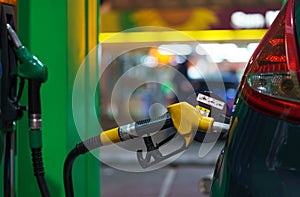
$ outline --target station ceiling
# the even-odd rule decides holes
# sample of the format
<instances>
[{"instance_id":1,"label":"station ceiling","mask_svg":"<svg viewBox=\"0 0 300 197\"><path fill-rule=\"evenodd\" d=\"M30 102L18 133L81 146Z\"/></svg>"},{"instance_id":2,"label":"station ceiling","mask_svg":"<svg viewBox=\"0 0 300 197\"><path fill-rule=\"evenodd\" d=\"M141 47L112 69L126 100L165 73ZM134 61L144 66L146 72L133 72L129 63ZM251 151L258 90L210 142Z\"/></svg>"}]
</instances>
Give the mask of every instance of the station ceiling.
<instances>
[{"instance_id":1,"label":"station ceiling","mask_svg":"<svg viewBox=\"0 0 300 197\"><path fill-rule=\"evenodd\" d=\"M112 9L117 10L148 9L152 8L161 9L168 9L173 8L171 9L190 8L200 7L221 8L225 7L246 8L263 8L267 7L272 8L280 8L283 0L148 0L144 1L138 0L103 0L110 3Z\"/></svg>"}]
</instances>

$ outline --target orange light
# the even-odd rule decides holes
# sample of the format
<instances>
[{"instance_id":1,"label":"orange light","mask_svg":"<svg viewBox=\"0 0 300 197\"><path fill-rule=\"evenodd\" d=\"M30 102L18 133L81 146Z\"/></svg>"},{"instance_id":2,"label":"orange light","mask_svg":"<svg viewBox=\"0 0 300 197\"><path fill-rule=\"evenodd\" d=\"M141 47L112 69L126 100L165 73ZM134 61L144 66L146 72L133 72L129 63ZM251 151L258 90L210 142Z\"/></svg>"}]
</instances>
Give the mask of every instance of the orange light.
<instances>
[{"instance_id":1,"label":"orange light","mask_svg":"<svg viewBox=\"0 0 300 197\"><path fill-rule=\"evenodd\" d=\"M171 58L175 55L164 54L160 53L159 49L157 47L153 47L149 50L148 54L151 56L155 57L157 59L158 65L162 66L165 65L169 65L170 63Z\"/></svg>"}]
</instances>

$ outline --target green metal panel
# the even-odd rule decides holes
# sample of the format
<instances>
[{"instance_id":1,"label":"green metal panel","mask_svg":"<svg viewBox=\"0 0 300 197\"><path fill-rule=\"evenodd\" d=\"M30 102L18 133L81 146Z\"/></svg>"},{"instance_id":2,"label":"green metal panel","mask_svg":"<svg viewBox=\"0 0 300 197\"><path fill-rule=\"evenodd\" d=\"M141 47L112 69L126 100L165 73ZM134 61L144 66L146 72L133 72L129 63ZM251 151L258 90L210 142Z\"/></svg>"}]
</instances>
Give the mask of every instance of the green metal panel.
<instances>
[{"instance_id":1,"label":"green metal panel","mask_svg":"<svg viewBox=\"0 0 300 197\"><path fill-rule=\"evenodd\" d=\"M63 181L63 163L68 153L75 145L80 140L75 127L72 114L72 93L73 83L77 70L92 45L97 45L99 0L74 0L70 1L64 0L19 0L18 5L18 33L20 38L33 54L35 54L42 62L48 66L49 74L49 78L47 82L42 85L42 91L43 143L43 155L47 181L50 188L50 192L54 197L64 196ZM17 170L17 196L40 196L32 167L28 141L27 114L19 124L18 134ZM100 182L99 161L89 155L80 157L75 163L73 169L75 196L100 196ZM95 28L89 28L86 20L87 12L96 13L94 15ZM83 114L83 121L88 120L88 114ZM26 98L21 102L26 103Z\"/></svg>"}]
</instances>

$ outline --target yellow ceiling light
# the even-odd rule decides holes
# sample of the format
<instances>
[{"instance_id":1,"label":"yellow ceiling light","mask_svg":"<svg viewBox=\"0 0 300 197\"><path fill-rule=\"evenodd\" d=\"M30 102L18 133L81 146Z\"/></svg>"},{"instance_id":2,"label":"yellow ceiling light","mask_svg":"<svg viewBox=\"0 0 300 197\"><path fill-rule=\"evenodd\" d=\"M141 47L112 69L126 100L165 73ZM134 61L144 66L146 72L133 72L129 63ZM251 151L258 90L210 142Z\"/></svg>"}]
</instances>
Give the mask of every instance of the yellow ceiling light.
<instances>
[{"instance_id":1,"label":"yellow ceiling light","mask_svg":"<svg viewBox=\"0 0 300 197\"><path fill-rule=\"evenodd\" d=\"M99 35L99 41L102 43L127 43L150 42L178 42L182 41L185 42L198 40L196 41L221 41L242 40L240 41L247 40L259 40L263 37L267 30L268 29L248 29L246 30L212 30L190 31L182 31L181 30L179 34L178 31L174 31L150 32L151 31L145 32L125 32L105 33L101 32Z\"/></svg>"}]
</instances>

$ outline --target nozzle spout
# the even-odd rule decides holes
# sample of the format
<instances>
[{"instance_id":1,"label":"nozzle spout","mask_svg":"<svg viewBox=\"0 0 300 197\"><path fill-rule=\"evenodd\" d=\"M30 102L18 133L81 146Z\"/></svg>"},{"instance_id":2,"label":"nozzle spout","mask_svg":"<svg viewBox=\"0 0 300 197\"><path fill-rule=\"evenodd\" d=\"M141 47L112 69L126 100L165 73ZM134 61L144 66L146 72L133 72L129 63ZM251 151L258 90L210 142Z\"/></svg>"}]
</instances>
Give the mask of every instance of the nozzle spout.
<instances>
[{"instance_id":1,"label":"nozzle spout","mask_svg":"<svg viewBox=\"0 0 300 197\"><path fill-rule=\"evenodd\" d=\"M20 48L22 45L22 44L18 37L16 33L13 29L10 24L7 24L7 29L10 37L16 48Z\"/></svg>"}]
</instances>

